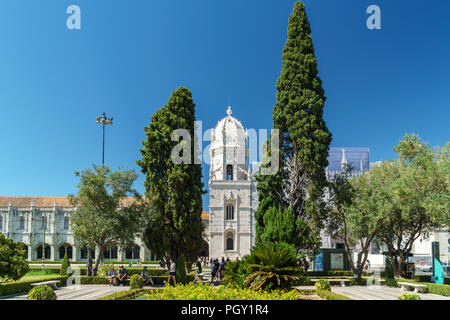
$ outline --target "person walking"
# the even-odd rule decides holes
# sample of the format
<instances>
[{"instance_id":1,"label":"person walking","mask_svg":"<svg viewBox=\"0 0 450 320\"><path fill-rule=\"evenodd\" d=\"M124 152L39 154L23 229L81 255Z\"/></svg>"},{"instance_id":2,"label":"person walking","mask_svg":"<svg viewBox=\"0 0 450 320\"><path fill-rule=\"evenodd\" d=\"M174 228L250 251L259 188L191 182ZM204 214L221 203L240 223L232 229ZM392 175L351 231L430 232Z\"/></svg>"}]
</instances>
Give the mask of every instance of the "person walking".
<instances>
[{"instance_id":1,"label":"person walking","mask_svg":"<svg viewBox=\"0 0 450 320\"><path fill-rule=\"evenodd\" d=\"M170 285L170 280L173 279L174 283L174 287L176 284L176 264L174 260L175 259L170 258L170 265L168 281L168 285Z\"/></svg>"}]
</instances>

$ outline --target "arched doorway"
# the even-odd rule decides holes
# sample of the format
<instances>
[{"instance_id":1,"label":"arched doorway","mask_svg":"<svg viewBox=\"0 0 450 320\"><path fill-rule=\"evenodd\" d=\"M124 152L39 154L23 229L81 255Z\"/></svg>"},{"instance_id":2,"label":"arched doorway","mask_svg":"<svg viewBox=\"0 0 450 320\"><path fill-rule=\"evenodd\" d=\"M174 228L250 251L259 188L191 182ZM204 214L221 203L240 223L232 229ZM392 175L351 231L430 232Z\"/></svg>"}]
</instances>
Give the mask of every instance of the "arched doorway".
<instances>
[{"instance_id":1,"label":"arched doorway","mask_svg":"<svg viewBox=\"0 0 450 320\"><path fill-rule=\"evenodd\" d=\"M64 256L67 251L68 259L72 259L73 257L73 250L71 245L67 243L63 243L59 248L59 257L61 260L64 259Z\"/></svg>"},{"instance_id":2,"label":"arched doorway","mask_svg":"<svg viewBox=\"0 0 450 320\"><path fill-rule=\"evenodd\" d=\"M140 257L140 246L136 245L132 246L134 247L130 247L125 250L125 258L129 260L133 260L141 258Z\"/></svg>"},{"instance_id":3,"label":"arched doorway","mask_svg":"<svg viewBox=\"0 0 450 320\"><path fill-rule=\"evenodd\" d=\"M51 259L51 252L50 247L47 243L46 245L45 243L44 256L46 260ZM42 258L43 254L42 249L42 244L41 244L37 246L36 250L37 260L43 259Z\"/></svg>"},{"instance_id":4,"label":"arched doorway","mask_svg":"<svg viewBox=\"0 0 450 320\"><path fill-rule=\"evenodd\" d=\"M88 259L88 250L86 246L83 246L80 250L80 259L84 260ZM91 249L90 250L92 259L95 259L95 250Z\"/></svg>"},{"instance_id":5,"label":"arched doorway","mask_svg":"<svg viewBox=\"0 0 450 320\"><path fill-rule=\"evenodd\" d=\"M103 256L104 259L117 259L118 255L118 248L116 247L112 247L105 250Z\"/></svg>"}]
</instances>

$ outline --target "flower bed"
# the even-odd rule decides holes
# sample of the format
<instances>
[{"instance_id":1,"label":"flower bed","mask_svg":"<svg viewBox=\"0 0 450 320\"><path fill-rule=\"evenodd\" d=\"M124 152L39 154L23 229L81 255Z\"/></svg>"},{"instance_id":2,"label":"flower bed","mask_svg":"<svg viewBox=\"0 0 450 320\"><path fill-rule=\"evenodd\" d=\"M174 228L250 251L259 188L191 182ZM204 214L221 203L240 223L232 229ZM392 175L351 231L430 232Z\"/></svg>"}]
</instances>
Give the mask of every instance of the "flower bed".
<instances>
[{"instance_id":1,"label":"flower bed","mask_svg":"<svg viewBox=\"0 0 450 320\"><path fill-rule=\"evenodd\" d=\"M300 292L296 290L286 291L274 291L270 292L262 291L254 291L250 289L241 289L224 287L216 288L212 284L200 283L196 284L192 283L185 285L178 285L175 287L168 286L161 290L156 290L146 296L150 300L298 300Z\"/></svg>"}]
</instances>

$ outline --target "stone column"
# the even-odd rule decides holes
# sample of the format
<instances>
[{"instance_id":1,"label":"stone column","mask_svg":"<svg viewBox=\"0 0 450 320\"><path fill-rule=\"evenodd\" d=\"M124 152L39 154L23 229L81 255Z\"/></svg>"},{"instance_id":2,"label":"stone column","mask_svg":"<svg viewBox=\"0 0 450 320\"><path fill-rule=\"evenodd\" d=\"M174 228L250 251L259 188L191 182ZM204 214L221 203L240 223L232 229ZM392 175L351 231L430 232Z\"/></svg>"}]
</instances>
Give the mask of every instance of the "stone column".
<instances>
[{"instance_id":1,"label":"stone column","mask_svg":"<svg viewBox=\"0 0 450 320\"><path fill-rule=\"evenodd\" d=\"M76 245L74 244L72 247L72 261L79 261L78 256L78 249Z\"/></svg>"}]
</instances>

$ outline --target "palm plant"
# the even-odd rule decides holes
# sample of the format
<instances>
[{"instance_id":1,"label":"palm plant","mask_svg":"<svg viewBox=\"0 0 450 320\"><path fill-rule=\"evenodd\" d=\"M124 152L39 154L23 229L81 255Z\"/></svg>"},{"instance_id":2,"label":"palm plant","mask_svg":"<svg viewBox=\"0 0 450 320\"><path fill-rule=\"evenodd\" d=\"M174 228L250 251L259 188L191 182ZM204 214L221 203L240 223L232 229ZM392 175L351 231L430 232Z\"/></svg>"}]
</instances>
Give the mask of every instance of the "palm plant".
<instances>
[{"instance_id":1,"label":"palm plant","mask_svg":"<svg viewBox=\"0 0 450 320\"><path fill-rule=\"evenodd\" d=\"M250 264L246 267L249 274L246 278L244 283L246 287L249 287L255 290L263 289L265 290L286 289L290 289L293 281L297 280L299 275L301 274L301 270L297 265L297 258L295 248L289 244L273 242L264 242L259 244L252 249L251 256L255 258L256 263Z\"/></svg>"}]
</instances>

